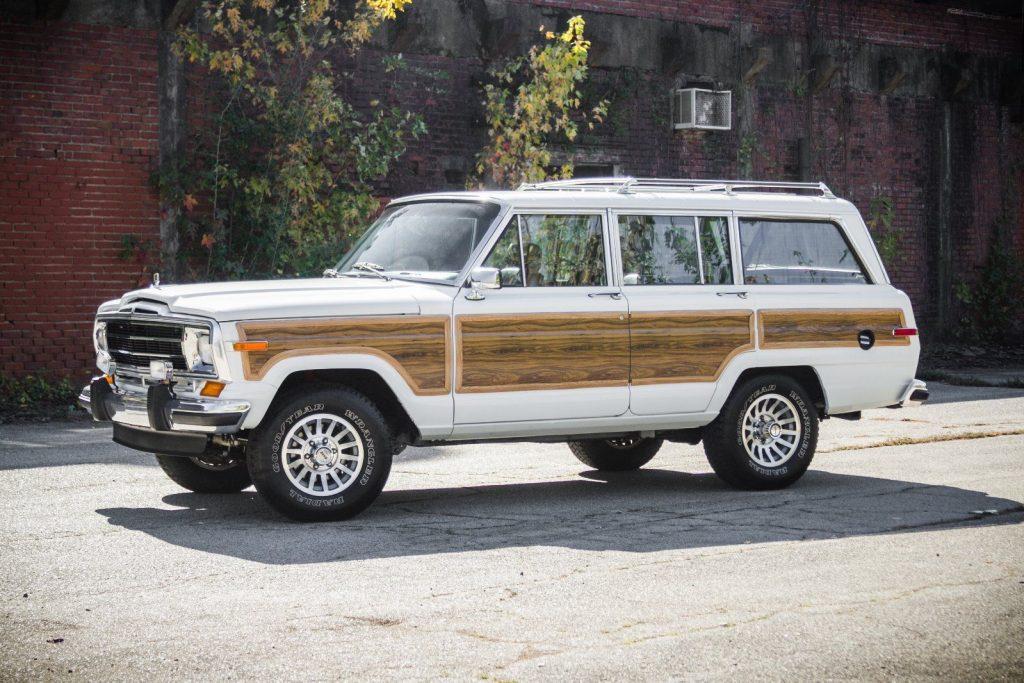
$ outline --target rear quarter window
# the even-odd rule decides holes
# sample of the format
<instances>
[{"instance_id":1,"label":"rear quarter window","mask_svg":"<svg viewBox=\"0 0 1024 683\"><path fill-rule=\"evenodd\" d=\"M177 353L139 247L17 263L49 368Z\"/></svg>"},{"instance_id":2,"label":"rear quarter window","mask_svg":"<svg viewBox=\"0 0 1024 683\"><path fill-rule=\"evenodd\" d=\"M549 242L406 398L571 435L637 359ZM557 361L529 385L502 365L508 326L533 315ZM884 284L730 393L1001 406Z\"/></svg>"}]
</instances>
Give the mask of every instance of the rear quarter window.
<instances>
[{"instance_id":1,"label":"rear quarter window","mask_svg":"<svg viewBox=\"0 0 1024 683\"><path fill-rule=\"evenodd\" d=\"M867 273L841 228L834 222L788 219L739 218L739 229L744 283L749 284L790 285L825 284L832 285L871 283Z\"/></svg>"}]
</instances>

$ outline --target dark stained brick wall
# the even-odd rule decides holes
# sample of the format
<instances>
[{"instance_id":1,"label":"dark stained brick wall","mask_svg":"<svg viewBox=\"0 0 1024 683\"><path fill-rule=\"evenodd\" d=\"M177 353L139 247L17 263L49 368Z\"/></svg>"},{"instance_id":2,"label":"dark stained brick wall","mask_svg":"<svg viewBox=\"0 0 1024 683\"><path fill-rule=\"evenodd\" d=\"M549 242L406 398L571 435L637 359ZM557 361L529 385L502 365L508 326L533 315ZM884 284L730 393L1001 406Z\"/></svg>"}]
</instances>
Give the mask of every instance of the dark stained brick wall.
<instances>
[{"instance_id":1,"label":"dark stained brick wall","mask_svg":"<svg viewBox=\"0 0 1024 683\"><path fill-rule=\"evenodd\" d=\"M138 285L139 265L118 258L123 234L152 239L158 237L159 206L148 180L157 155L156 42L152 31L83 25L0 24L0 372L14 374L86 375L94 361L90 339L92 318L98 304Z\"/></svg>"}]
</instances>

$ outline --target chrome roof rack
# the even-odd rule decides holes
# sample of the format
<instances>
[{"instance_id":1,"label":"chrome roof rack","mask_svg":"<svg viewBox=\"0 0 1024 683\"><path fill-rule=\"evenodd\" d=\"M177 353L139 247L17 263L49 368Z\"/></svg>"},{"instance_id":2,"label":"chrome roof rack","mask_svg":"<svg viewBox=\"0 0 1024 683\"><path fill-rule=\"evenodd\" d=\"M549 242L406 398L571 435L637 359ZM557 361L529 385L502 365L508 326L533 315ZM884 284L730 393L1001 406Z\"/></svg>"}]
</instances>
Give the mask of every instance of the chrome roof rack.
<instances>
[{"instance_id":1,"label":"chrome roof rack","mask_svg":"<svg viewBox=\"0 0 1024 683\"><path fill-rule=\"evenodd\" d=\"M598 191L628 194L643 192L724 192L728 194L739 191L748 192L783 190L804 193L816 193L825 198L836 197L824 182L769 181L757 180L724 180L676 179L620 177L607 177L605 178L584 178L531 183L525 183L519 186L518 190L575 191Z\"/></svg>"}]
</instances>

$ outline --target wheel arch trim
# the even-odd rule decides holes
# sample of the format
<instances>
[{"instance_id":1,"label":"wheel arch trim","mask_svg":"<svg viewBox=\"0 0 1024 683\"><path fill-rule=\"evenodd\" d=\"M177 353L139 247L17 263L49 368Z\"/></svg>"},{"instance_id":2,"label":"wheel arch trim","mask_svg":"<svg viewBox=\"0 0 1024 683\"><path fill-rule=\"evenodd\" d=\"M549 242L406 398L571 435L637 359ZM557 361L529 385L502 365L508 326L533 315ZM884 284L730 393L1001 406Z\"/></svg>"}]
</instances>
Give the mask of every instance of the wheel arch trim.
<instances>
[{"instance_id":1,"label":"wheel arch trim","mask_svg":"<svg viewBox=\"0 0 1024 683\"><path fill-rule=\"evenodd\" d=\"M350 353L340 354L332 350L330 353L314 354L305 353L282 359L271 367L261 381L274 387L273 398L258 410L255 405L244 426L248 428L257 426L271 410L271 406L282 397L281 389L286 388L296 375L322 373L329 378L331 373L366 372L375 375L388 390L413 427L423 436L440 436L450 433L452 421L452 399L450 393L435 395L418 395L394 365L380 355L368 353ZM360 390L361 386L349 384L355 390Z\"/></svg>"}]
</instances>

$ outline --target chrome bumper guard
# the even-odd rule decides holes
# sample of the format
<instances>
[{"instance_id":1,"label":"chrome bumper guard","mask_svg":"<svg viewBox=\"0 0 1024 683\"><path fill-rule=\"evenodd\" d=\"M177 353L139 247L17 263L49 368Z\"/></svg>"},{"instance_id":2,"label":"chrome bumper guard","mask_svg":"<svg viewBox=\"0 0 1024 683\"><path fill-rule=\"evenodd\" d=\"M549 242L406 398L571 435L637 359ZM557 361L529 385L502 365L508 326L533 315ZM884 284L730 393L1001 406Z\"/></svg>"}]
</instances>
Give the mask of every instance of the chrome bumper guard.
<instances>
[{"instance_id":1,"label":"chrome bumper guard","mask_svg":"<svg viewBox=\"0 0 1024 683\"><path fill-rule=\"evenodd\" d=\"M168 431L207 434L230 434L238 431L251 406L250 402L227 399L195 399L174 397L169 391L159 392L151 391L161 385L154 386L146 393L120 390L110 385L101 377L95 379L83 389L78 398L79 405L91 413L95 421L110 421L130 427L164 432Z\"/></svg>"},{"instance_id":2,"label":"chrome bumper guard","mask_svg":"<svg viewBox=\"0 0 1024 683\"><path fill-rule=\"evenodd\" d=\"M930 394L924 381L914 379L908 386L904 392L897 406L902 407L919 405L928 400Z\"/></svg>"}]
</instances>

